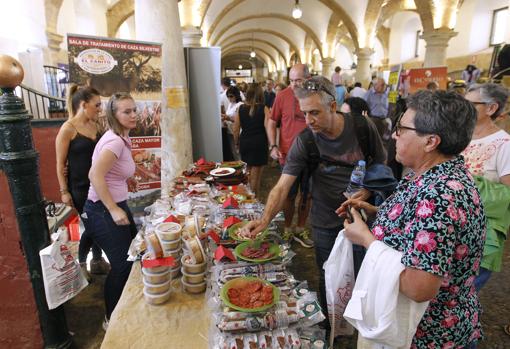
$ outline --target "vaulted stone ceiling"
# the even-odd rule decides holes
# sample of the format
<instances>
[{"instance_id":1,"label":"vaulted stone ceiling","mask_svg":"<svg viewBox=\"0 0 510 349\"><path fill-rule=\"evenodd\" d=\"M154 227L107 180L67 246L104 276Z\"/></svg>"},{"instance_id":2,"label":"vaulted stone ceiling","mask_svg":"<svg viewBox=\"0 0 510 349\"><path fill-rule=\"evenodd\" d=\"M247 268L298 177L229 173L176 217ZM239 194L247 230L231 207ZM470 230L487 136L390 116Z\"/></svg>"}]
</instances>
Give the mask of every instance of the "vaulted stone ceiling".
<instances>
[{"instance_id":1,"label":"vaulted stone ceiling","mask_svg":"<svg viewBox=\"0 0 510 349\"><path fill-rule=\"evenodd\" d=\"M440 30L450 30L455 24L455 14L462 1L458 0L298 0L302 11L302 18L294 19L291 14L296 0L180 0L179 7L182 27L198 29L202 32L201 46L222 46L222 60L233 65L242 55L247 54L253 49L260 54L259 60L271 71L283 71L291 64L291 60L311 63L314 53L321 60L333 56L338 45L344 45L351 53L356 54L364 49L373 50L376 39L380 42L386 58L391 28L383 26L393 15L401 11L414 11L418 13L425 33ZM111 0L107 15L108 36L114 36L122 23L134 13L134 0ZM45 0L49 10L47 14L50 28L56 8L63 0Z\"/></svg>"}]
</instances>

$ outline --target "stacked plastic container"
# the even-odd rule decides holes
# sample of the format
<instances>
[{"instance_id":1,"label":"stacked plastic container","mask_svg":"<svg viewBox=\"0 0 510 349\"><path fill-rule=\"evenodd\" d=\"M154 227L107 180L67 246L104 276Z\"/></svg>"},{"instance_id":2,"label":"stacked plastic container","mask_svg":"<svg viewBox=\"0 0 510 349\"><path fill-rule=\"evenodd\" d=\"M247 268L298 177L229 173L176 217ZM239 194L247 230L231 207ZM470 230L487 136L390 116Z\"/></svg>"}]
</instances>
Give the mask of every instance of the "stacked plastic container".
<instances>
[{"instance_id":1,"label":"stacked plastic container","mask_svg":"<svg viewBox=\"0 0 510 349\"><path fill-rule=\"evenodd\" d=\"M143 292L146 302L153 305L163 304L170 298L171 290L171 282L172 278L169 266L158 266L151 268L146 268L142 267L143 282L144 286ZM142 259L147 259L149 254L145 254Z\"/></svg>"},{"instance_id":2,"label":"stacked plastic container","mask_svg":"<svg viewBox=\"0 0 510 349\"><path fill-rule=\"evenodd\" d=\"M182 228L180 224L172 222L162 223L156 227L156 234L160 242L163 252L163 256L166 257L172 256L176 262L176 265L170 269L170 273L172 278L176 278L180 272L180 265L182 250L181 236Z\"/></svg>"}]
</instances>

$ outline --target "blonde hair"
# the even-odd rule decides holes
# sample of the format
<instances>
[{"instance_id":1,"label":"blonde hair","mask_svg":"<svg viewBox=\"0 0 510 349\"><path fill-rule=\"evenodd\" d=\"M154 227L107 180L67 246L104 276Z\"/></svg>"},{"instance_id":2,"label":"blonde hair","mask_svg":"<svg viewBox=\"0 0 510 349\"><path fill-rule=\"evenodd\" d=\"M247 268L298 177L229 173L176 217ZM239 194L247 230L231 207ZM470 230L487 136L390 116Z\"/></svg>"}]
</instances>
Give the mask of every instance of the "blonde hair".
<instances>
[{"instance_id":1,"label":"blonde hair","mask_svg":"<svg viewBox=\"0 0 510 349\"><path fill-rule=\"evenodd\" d=\"M77 113L81 102L89 102L93 97L100 96L99 92L95 89L89 86L80 86L76 84L70 85L68 93L67 106L69 117L69 119L73 118Z\"/></svg>"},{"instance_id":2,"label":"blonde hair","mask_svg":"<svg viewBox=\"0 0 510 349\"><path fill-rule=\"evenodd\" d=\"M123 127L115 116L118 110L118 102L129 99L134 101L133 97L127 93L116 93L111 96L107 104L106 111L105 110L107 122L110 130L111 130L116 134L123 137Z\"/></svg>"}]
</instances>

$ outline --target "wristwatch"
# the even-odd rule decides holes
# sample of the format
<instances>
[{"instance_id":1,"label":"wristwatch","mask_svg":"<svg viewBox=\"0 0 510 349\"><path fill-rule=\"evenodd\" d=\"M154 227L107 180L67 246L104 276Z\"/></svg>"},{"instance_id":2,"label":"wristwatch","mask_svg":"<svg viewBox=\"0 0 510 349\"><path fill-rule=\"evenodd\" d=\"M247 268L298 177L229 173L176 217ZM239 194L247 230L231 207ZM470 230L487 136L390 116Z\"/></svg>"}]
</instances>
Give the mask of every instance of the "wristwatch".
<instances>
[{"instance_id":1,"label":"wristwatch","mask_svg":"<svg viewBox=\"0 0 510 349\"><path fill-rule=\"evenodd\" d=\"M269 151L270 151L274 148L278 148L278 146L274 144L269 146Z\"/></svg>"}]
</instances>

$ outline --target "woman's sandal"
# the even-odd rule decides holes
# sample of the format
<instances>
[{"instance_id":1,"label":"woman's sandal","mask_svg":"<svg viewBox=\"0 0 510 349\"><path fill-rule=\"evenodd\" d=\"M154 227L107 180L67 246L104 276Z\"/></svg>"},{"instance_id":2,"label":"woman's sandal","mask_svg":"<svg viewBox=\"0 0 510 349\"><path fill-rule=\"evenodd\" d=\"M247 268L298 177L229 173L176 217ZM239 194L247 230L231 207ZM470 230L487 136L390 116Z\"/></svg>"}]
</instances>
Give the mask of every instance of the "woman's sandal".
<instances>
[{"instance_id":1,"label":"woman's sandal","mask_svg":"<svg viewBox=\"0 0 510 349\"><path fill-rule=\"evenodd\" d=\"M505 333L510 336L510 324L506 325L503 327Z\"/></svg>"}]
</instances>

